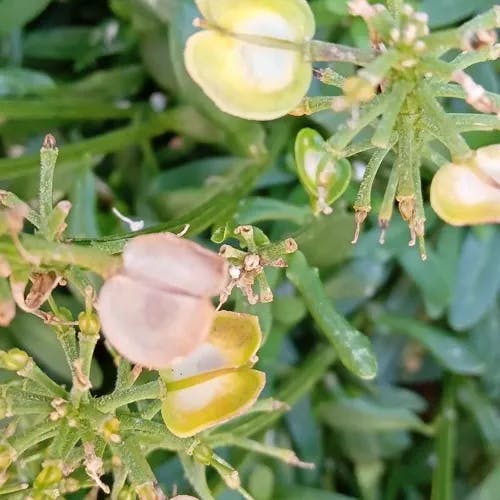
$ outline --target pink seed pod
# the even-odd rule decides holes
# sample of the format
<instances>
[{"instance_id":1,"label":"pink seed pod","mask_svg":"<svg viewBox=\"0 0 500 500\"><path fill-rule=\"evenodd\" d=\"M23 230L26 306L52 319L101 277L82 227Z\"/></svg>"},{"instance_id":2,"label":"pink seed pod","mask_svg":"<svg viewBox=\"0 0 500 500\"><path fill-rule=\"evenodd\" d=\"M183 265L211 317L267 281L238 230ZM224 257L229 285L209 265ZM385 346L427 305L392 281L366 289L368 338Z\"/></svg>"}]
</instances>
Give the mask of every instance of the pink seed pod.
<instances>
[{"instance_id":1,"label":"pink seed pod","mask_svg":"<svg viewBox=\"0 0 500 500\"><path fill-rule=\"evenodd\" d=\"M122 355L133 363L153 369L164 369L177 359L185 357L204 341L208 335L215 313L210 297L218 295L225 286L228 274L226 260L191 241L182 239L171 233L138 236L128 243L123 253L123 267L118 273L107 280L100 291L97 306L103 333L111 345Z\"/></svg>"}]
</instances>

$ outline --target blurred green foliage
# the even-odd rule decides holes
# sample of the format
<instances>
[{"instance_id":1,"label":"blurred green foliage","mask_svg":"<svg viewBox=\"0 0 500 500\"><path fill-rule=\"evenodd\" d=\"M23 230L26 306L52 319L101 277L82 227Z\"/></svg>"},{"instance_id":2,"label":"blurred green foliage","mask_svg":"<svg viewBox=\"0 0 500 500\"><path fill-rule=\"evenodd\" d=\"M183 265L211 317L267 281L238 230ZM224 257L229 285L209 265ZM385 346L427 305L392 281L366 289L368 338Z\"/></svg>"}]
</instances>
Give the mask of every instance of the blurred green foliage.
<instances>
[{"instance_id":1,"label":"blurred green foliage","mask_svg":"<svg viewBox=\"0 0 500 500\"><path fill-rule=\"evenodd\" d=\"M268 375L267 393L287 398L288 383L316 349L327 350L325 340L315 330L337 331L332 304L359 330L370 336L378 358L378 376L369 382L358 379L339 364L321 363L308 391L283 419L263 422L260 434L265 441L294 448L303 460L316 462L316 469L304 472L245 451L226 451L256 500L429 499L432 482L446 485L445 474L453 474L454 498L495 500L500 486L500 302L500 231L493 226L459 230L436 221L429 208L428 262L421 262L417 252L407 247L407 228L396 219L391 226L385 246L379 246L377 222L372 220L355 248L349 244L355 226L350 211L359 181L354 179L345 196L334 205L334 215L313 220L292 163L295 132L306 125L331 134L339 123L332 113L322 113L309 119L286 118L263 125L230 117L218 110L189 79L183 66L182 48L197 13L191 0L0 0L0 185L26 200L34 200L37 192L38 148L46 132L56 135L61 151L56 174L56 194L74 203L68 231L75 239L102 238L109 246L127 231L111 213L112 205L156 230L177 230L190 223L189 235L209 241L209 228L223 226L228 220L260 226L273 240L294 234L307 261L318 269L327 294L300 254L294 257L288 272L268 276L276 295L275 302L246 308L259 315L267 340L261 352L260 366ZM18 345L26 350L52 375L64 382L68 377L58 345L41 322L20 314L12 326L0 332L0 349ZM346 0L312 0L320 38L367 47L368 37L361 19L347 17ZM429 13L434 28L449 27L497 3L493 0L424 0L413 4ZM188 490L178 458L163 451L149 458L166 492L176 484L181 492ZM93 385L103 391L110 387L115 373L110 358L103 349L98 352ZM489 90L499 91L498 61L472 67L472 76ZM500 142L498 132L468 134L470 146ZM213 475L207 479L220 500L237 499ZM383 166L373 194L375 205L380 202L389 169ZM78 311L74 296L60 294L59 301ZM305 289L294 290L297 273L305 273ZM464 111L458 101L447 100L449 110ZM269 153L264 160L255 160L267 145ZM361 153L355 160L358 170L365 159ZM452 498L452 492L444 492L435 499ZM356 358L344 362L356 371Z\"/></svg>"}]
</instances>

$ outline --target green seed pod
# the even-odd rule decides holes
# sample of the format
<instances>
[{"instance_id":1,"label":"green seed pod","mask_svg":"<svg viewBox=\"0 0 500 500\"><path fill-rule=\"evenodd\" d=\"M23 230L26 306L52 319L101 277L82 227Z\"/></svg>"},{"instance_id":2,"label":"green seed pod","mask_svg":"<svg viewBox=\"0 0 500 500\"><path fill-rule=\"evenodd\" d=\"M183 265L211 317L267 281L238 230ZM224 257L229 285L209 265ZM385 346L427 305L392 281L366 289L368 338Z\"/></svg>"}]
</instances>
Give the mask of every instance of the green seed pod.
<instances>
[{"instance_id":1,"label":"green seed pod","mask_svg":"<svg viewBox=\"0 0 500 500\"><path fill-rule=\"evenodd\" d=\"M305 128L298 133L295 144L295 157L299 179L311 198L315 213L331 213L330 205L342 195L348 187L351 177L351 165L346 159L337 159L326 149L324 140L318 132L310 128Z\"/></svg>"}]
</instances>

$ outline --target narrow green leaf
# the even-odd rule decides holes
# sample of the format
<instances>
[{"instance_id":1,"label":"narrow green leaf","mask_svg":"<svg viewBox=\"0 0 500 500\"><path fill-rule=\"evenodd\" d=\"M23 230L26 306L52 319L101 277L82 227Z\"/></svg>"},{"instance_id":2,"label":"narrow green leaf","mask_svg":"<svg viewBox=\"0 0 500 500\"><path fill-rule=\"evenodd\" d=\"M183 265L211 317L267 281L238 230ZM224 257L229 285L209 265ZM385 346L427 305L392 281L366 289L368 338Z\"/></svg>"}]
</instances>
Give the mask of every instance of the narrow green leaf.
<instances>
[{"instance_id":1,"label":"narrow green leaf","mask_svg":"<svg viewBox=\"0 0 500 500\"><path fill-rule=\"evenodd\" d=\"M358 376L365 379L370 379L376 377L377 367L377 361L371 347L369 339L349 324L346 319L337 313L325 292L317 271L309 266L302 252L297 252L288 257L287 276L301 293L308 308L319 328L336 350L342 363L351 371Z\"/></svg>"},{"instance_id":2,"label":"narrow green leaf","mask_svg":"<svg viewBox=\"0 0 500 500\"><path fill-rule=\"evenodd\" d=\"M360 398L351 398L343 397L334 402L326 402L321 404L319 408L319 415L323 421L334 428L346 431L366 432L367 431L381 431L414 430L426 434L430 434L430 428L419 419L414 413L407 409L399 407L387 407L379 405L374 402Z\"/></svg>"},{"instance_id":3,"label":"narrow green leaf","mask_svg":"<svg viewBox=\"0 0 500 500\"><path fill-rule=\"evenodd\" d=\"M500 231L495 226L481 228L476 232L470 232L465 241L460 258L457 273L457 280L449 313L450 324L457 330L464 330L469 328L479 321L496 302L500 288L500 267L497 262L500 254Z\"/></svg>"},{"instance_id":4,"label":"narrow green leaf","mask_svg":"<svg viewBox=\"0 0 500 500\"><path fill-rule=\"evenodd\" d=\"M484 361L477 355L472 346L464 341L454 337L447 332L418 321L413 320L407 317L394 315L382 315L377 318L377 323L383 325L387 326L395 333L406 335L416 340L424 345L444 368L454 373L476 375L483 373L485 366Z\"/></svg>"},{"instance_id":5,"label":"narrow green leaf","mask_svg":"<svg viewBox=\"0 0 500 500\"><path fill-rule=\"evenodd\" d=\"M494 467L490 472L475 490L468 496L467 496L466 500L491 500L496 498L500 489L500 463L497 463Z\"/></svg>"},{"instance_id":6,"label":"narrow green leaf","mask_svg":"<svg viewBox=\"0 0 500 500\"><path fill-rule=\"evenodd\" d=\"M55 88L55 83L47 74L32 70L20 68L4 68L0 70L0 97L11 96L22 96L32 94L39 94L50 89Z\"/></svg>"},{"instance_id":7,"label":"narrow green leaf","mask_svg":"<svg viewBox=\"0 0 500 500\"><path fill-rule=\"evenodd\" d=\"M0 35L5 35L16 29L21 27L40 14L49 4L52 0L0 0Z\"/></svg>"},{"instance_id":8,"label":"narrow green leaf","mask_svg":"<svg viewBox=\"0 0 500 500\"><path fill-rule=\"evenodd\" d=\"M500 415L497 409L492 403L479 389L472 381L468 381L459 386L457 393L458 400L463 407L472 415L483 437L487 444L490 451L497 455L500 450Z\"/></svg>"}]
</instances>

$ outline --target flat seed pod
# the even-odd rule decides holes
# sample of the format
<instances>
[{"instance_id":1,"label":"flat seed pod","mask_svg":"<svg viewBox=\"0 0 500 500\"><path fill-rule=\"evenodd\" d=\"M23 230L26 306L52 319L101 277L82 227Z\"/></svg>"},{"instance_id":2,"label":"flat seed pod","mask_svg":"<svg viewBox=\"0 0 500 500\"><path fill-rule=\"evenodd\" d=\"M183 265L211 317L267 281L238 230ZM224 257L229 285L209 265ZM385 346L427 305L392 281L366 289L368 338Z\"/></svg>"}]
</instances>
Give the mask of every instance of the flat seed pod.
<instances>
[{"instance_id":1,"label":"flat seed pod","mask_svg":"<svg viewBox=\"0 0 500 500\"><path fill-rule=\"evenodd\" d=\"M224 374L212 379L184 389L168 392L162 403L162 416L167 427L171 432L180 437L189 437L215 425L221 424L233 418L242 414L253 405L265 385L265 373L247 368L243 368L231 373Z\"/></svg>"},{"instance_id":2,"label":"flat seed pod","mask_svg":"<svg viewBox=\"0 0 500 500\"><path fill-rule=\"evenodd\" d=\"M475 158L475 166L492 179L498 184L500 185L500 144L496 144L480 148L476 151Z\"/></svg>"},{"instance_id":3,"label":"flat seed pod","mask_svg":"<svg viewBox=\"0 0 500 500\"><path fill-rule=\"evenodd\" d=\"M458 226L491 223L500 223L500 188L480 170L463 165L458 165L450 163L440 168L433 178L430 191L431 205L435 212L447 223Z\"/></svg>"},{"instance_id":4,"label":"flat seed pod","mask_svg":"<svg viewBox=\"0 0 500 500\"><path fill-rule=\"evenodd\" d=\"M195 0L198 8L207 21L227 30L237 33L246 33L235 28L248 20L261 15L272 16L278 16L293 27L293 38L286 38L293 41L300 42L313 37L315 30L315 18L306 0Z\"/></svg>"},{"instance_id":5,"label":"flat seed pod","mask_svg":"<svg viewBox=\"0 0 500 500\"><path fill-rule=\"evenodd\" d=\"M262 341L262 336L257 318L251 315L222 311L216 314L207 340L187 357L174 364L172 368L161 372L161 376L167 385L167 392L162 403L162 413L165 423L171 432L182 437L191 436L205 429L224 422L241 414L253 404L263 388L265 381L265 374L249 367L256 361L255 355Z\"/></svg>"},{"instance_id":6,"label":"flat seed pod","mask_svg":"<svg viewBox=\"0 0 500 500\"><path fill-rule=\"evenodd\" d=\"M107 340L119 353L132 362L149 368L160 369L165 368L177 358L186 356L195 349L207 336L215 311L213 306L208 298L200 298L162 290L123 275L117 275L106 281L101 290L97 307L103 331Z\"/></svg>"},{"instance_id":7,"label":"flat seed pod","mask_svg":"<svg viewBox=\"0 0 500 500\"><path fill-rule=\"evenodd\" d=\"M318 210L318 211L328 212L324 209L338 199L346 190L351 179L352 171L350 163L344 159L336 159L325 149L325 142L321 135L315 130L310 128L304 128L297 135L295 145L295 157L298 175L304 187L311 197Z\"/></svg>"},{"instance_id":8,"label":"flat seed pod","mask_svg":"<svg viewBox=\"0 0 500 500\"><path fill-rule=\"evenodd\" d=\"M179 237L171 233L162 233L141 236L133 239L127 245L123 254L124 267L126 274L139 280L143 280L165 290L177 290L188 295L199 296L214 296L219 295L225 285L227 278L227 264L225 259L193 242Z\"/></svg>"},{"instance_id":9,"label":"flat seed pod","mask_svg":"<svg viewBox=\"0 0 500 500\"><path fill-rule=\"evenodd\" d=\"M123 267L119 273L106 281L100 291L97 306L103 333L112 346L131 362L150 368L163 369L180 357L186 356L196 349L207 337L215 312L209 297L219 294L225 285L227 273L226 263L221 257L188 240L184 240L172 234L157 234L137 237L128 244L123 253Z\"/></svg>"},{"instance_id":10,"label":"flat seed pod","mask_svg":"<svg viewBox=\"0 0 500 500\"><path fill-rule=\"evenodd\" d=\"M185 63L190 76L217 105L223 111L246 119L271 120L284 115L297 106L308 90L312 77L312 66L303 53L303 45L314 35L314 18L305 0L226 0L208 1L204 0L197 3L209 23L207 31L196 33L188 39L185 51ZM283 48L241 39L247 35L268 38L292 43L288 47Z\"/></svg>"}]
</instances>

